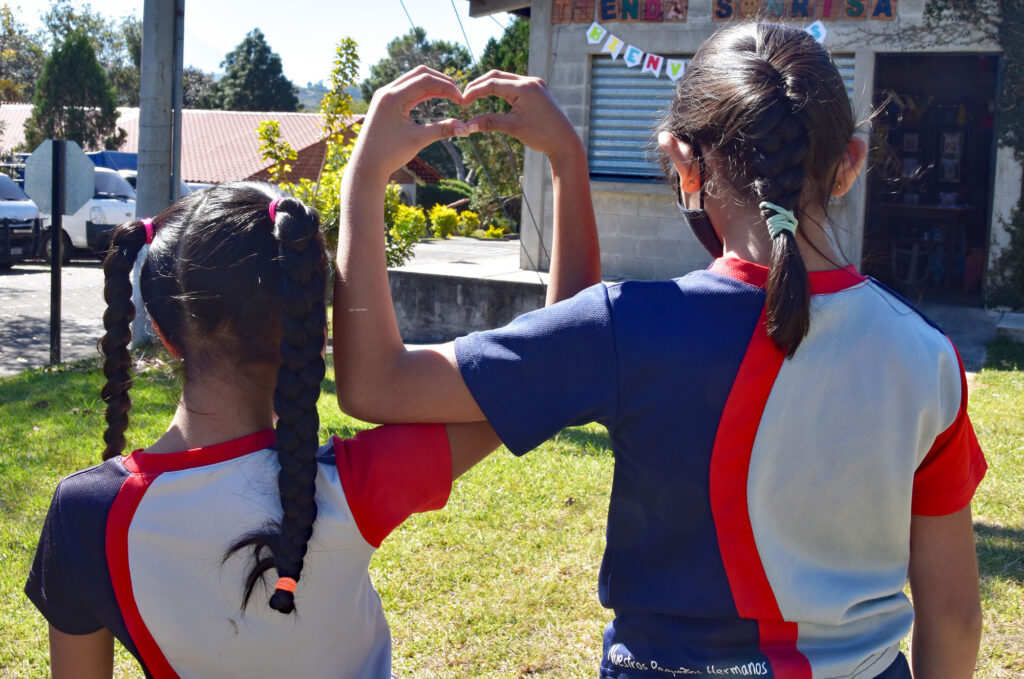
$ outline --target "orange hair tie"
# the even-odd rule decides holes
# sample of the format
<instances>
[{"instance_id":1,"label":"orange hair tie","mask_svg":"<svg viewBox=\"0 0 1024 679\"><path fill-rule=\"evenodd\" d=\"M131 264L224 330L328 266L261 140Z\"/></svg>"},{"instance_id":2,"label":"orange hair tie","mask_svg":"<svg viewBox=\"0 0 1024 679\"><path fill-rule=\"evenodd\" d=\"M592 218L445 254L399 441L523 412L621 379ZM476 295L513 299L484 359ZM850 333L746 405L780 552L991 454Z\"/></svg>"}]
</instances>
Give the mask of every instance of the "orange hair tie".
<instances>
[{"instance_id":1,"label":"orange hair tie","mask_svg":"<svg viewBox=\"0 0 1024 679\"><path fill-rule=\"evenodd\" d=\"M295 579L288 577L280 577L275 585L275 590L282 590L294 594L297 587L297 583Z\"/></svg>"}]
</instances>

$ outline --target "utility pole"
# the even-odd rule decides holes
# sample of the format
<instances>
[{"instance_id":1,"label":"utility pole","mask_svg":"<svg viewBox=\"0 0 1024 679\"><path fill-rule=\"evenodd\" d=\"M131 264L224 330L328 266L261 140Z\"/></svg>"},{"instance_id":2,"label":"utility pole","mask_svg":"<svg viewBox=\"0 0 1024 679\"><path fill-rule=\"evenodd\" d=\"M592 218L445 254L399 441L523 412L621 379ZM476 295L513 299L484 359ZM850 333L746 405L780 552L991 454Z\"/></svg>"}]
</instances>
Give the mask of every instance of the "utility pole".
<instances>
[{"instance_id":1,"label":"utility pole","mask_svg":"<svg viewBox=\"0 0 1024 679\"><path fill-rule=\"evenodd\" d=\"M181 79L174 77L181 72L184 0L144 0L143 31L140 89L140 117L136 214L138 219L157 215L177 197L176 171L179 166L180 134L175 134L175 117L180 121ZM152 339L151 326L144 312L138 283L141 265L148 248L142 249L133 274L133 299L137 316L131 325L135 344Z\"/></svg>"}]
</instances>

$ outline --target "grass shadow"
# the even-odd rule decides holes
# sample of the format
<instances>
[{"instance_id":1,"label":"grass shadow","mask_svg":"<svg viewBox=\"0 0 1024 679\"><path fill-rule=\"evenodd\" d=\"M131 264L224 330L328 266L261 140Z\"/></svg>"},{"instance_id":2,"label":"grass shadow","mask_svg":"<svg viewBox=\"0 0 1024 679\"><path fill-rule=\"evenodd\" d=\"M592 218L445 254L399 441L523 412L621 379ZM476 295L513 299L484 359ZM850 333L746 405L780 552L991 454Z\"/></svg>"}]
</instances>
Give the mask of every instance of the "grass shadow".
<instances>
[{"instance_id":1,"label":"grass shadow","mask_svg":"<svg viewBox=\"0 0 1024 679\"><path fill-rule=\"evenodd\" d=\"M1024 370L1024 344L1005 337L997 337L988 344L985 365L985 370L1016 371Z\"/></svg>"},{"instance_id":2,"label":"grass shadow","mask_svg":"<svg viewBox=\"0 0 1024 679\"><path fill-rule=\"evenodd\" d=\"M980 574L982 578L1007 578L1024 584L1024 530L975 522L974 526L977 548Z\"/></svg>"},{"instance_id":3,"label":"grass shadow","mask_svg":"<svg viewBox=\"0 0 1024 679\"><path fill-rule=\"evenodd\" d=\"M576 427L570 427L562 430L555 438L560 441L571 443L572 447L571 453L581 457L592 456L608 456L612 455L609 435L602 427L600 431L594 431L588 428Z\"/></svg>"}]
</instances>

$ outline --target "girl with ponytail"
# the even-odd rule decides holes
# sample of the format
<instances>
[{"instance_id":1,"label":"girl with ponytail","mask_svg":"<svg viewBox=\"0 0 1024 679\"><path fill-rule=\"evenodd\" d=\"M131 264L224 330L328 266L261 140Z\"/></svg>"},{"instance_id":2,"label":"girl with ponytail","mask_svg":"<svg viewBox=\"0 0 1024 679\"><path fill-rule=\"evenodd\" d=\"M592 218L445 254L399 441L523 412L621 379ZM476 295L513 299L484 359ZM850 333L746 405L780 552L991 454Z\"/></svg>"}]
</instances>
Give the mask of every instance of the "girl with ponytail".
<instances>
[{"instance_id":1,"label":"girl with ponytail","mask_svg":"<svg viewBox=\"0 0 1024 679\"><path fill-rule=\"evenodd\" d=\"M393 425L360 433L352 439L320 442L317 404L325 371L327 261L317 213L268 185L249 182L224 184L187 196L153 218L121 225L115 232L106 263L103 401L107 402L104 463L64 479L56 490L25 591L49 622L53 677L111 677L113 638L120 640L151 677L390 677L390 634L366 567L380 542L411 513L443 508L453 481L498 445L487 423ZM148 446L125 455L132 386L131 322L135 314L130 276L135 259L149 243L140 278L141 296L161 341L183 364L183 392L167 433ZM451 125L434 129L437 136L453 134Z\"/></svg>"},{"instance_id":2,"label":"girl with ponytail","mask_svg":"<svg viewBox=\"0 0 1024 679\"><path fill-rule=\"evenodd\" d=\"M842 260L826 231L829 203L849 190L866 157L842 79L827 52L807 33L774 21L727 26L707 40L687 66L668 114L655 132L685 220L715 258L710 268L670 281L597 284L566 301L526 315L502 329L468 335L434 352L406 351L398 336L376 235L384 218L370 197L406 154L413 126L398 103L374 102L342 186L342 236L334 311L336 384L342 406L365 421L488 421L512 453L524 454L566 426L595 421L607 426L616 462L598 596L615 614L604 635L600 677L610 679L720 675L908 679L912 675L899 645L913 625L913 677L970 677L980 638L979 590L969 502L987 467L969 420L963 368L949 338L905 301ZM461 104L492 94L507 99L512 110L468 121L473 131L518 124L529 109L535 80L494 72L469 85ZM576 171L552 163L555 215L583 208L564 178L587 184L586 158L576 158ZM546 152L577 139L573 128L554 127L517 132L525 143ZM374 323L352 323L355 308ZM902 591L909 573L913 604ZM438 397L418 398L428 388Z\"/></svg>"}]
</instances>

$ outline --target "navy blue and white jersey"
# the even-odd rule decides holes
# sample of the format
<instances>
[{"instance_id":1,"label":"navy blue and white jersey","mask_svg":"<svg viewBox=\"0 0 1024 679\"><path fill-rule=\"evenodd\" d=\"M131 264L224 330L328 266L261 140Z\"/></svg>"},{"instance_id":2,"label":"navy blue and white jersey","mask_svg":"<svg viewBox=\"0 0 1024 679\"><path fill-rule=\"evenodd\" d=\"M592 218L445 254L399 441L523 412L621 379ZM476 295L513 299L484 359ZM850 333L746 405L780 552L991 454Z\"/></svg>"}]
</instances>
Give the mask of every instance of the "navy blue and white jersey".
<instances>
[{"instance_id":1,"label":"navy blue and white jersey","mask_svg":"<svg viewBox=\"0 0 1024 679\"><path fill-rule=\"evenodd\" d=\"M277 484L279 468L271 429L205 448L167 454L132 453L63 478L53 497L25 591L53 627L67 634L89 634L106 627L138 659L149 678L265 677L390 678L391 635L367 569L371 557L384 538L412 513L443 508L451 488L451 457L443 425L396 425L377 428L347 440L334 439L320 448L316 495L318 513L295 597L296 612L285 616L266 605L276 572L272 569L257 586L248 607L242 611L243 584L251 564L251 551L245 549L224 560L227 548L241 537L282 516Z\"/></svg>"},{"instance_id":2,"label":"navy blue and white jersey","mask_svg":"<svg viewBox=\"0 0 1024 679\"><path fill-rule=\"evenodd\" d=\"M610 432L615 463L599 592L601 602L616 613L605 634L601 678L734 675L818 679L877 677L891 667L907 672L898 645L911 627L914 609L903 592L908 570L911 514L951 514L968 504L987 467L967 415L965 378L957 353L947 337L901 299L851 268L811 273L810 329L789 360L767 335L765 309L767 268L727 256L708 269L671 281L597 285L564 302L525 315L503 329L470 335L455 342L463 378L491 424L511 451L521 455L567 426L599 421Z\"/></svg>"}]
</instances>

